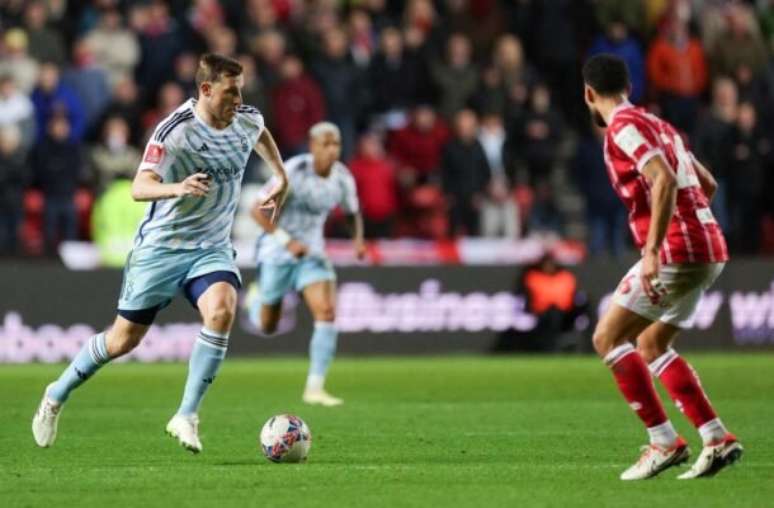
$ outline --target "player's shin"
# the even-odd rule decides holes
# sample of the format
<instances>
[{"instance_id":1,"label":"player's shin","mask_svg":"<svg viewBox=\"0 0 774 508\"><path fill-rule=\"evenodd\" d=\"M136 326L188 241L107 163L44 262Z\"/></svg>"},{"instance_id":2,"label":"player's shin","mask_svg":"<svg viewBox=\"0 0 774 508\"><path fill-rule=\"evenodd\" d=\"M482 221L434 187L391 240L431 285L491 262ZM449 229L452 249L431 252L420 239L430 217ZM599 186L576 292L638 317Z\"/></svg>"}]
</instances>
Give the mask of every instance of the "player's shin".
<instances>
[{"instance_id":1,"label":"player's shin","mask_svg":"<svg viewBox=\"0 0 774 508\"><path fill-rule=\"evenodd\" d=\"M91 337L83 346L71 363L63 372L57 380L48 390L47 395L52 401L61 404L67 400L71 391L81 385L95 373L103 365L111 360L107 351L105 331Z\"/></svg>"},{"instance_id":2,"label":"player's shin","mask_svg":"<svg viewBox=\"0 0 774 508\"><path fill-rule=\"evenodd\" d=\"M698 376L694 370L675 350L670 348L667 352L652 362L649 367L652 374L660 379L676 405L694 425L698 429L704 444L721 440L727 434L727 430L717 416L700 383Z\"/></svg>"},{"instance_id":3,"label":"player's shin","mask_svg":"<svg viewBox=\"0 0 774 508\"><path fill-rule=\"evenodd\" d=\"M189 415L196 414L202 399L208 388L213 382L226 355L229 337L228 333L221 333L210 330L205 327L199 333L189 360L189 370L182 401L177 413L181 415Z\"/></svg>"},{"instance_id":4,"label":"player's shin","mask_svg":"<svg viewBox=\"0 0 774 508\"><path fill-rule=\"evenodd\" d=\"M661 401L656 391L647 366L644 361L631 344L626 343L615 348L605 356L604 361L611 369L619 389L628 403L648 429L651 443L666 447L671 446L678 440L678 435L667 417Z\"/></svg>"},{"instance_id":5,"label":"player's shin","mask_svg":"<svg viewBox=\"0 0 774 508\"><path fill-rule=\"evenodd\" d=\"M310 390L323 390L325 379L329 367L335 355L336 350L338 333L334 323L325 321L315 321L314 330L310 344L310 365L306 388Z\"/></svg>"}]
</instances>

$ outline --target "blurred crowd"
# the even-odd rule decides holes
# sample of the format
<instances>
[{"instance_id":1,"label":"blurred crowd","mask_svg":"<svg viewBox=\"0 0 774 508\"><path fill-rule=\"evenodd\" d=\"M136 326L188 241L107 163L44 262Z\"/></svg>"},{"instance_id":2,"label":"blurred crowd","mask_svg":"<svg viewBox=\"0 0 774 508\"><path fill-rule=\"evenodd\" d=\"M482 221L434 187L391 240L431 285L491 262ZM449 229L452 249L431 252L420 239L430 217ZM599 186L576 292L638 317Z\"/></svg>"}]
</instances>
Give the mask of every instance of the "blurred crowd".
<instances>
[{"instance_id":1,"label":"blurred crowd","mask_svg":"<svg viewBox=\"0 0 774 508\"><path fill-rule=\"evenodd\" d=\"M50 253L61 240L93 238L107 222L91 216L104 196L123 196L140 159L143 145L157 123L196 91L194 81L198 55L208 50L235 57L245 66L244 101L261 109L286 158L305 150L308 127L324 118L337 123L343 134L343 158L355 175L370 238L410 237L440 239L467 236L518 238L528 234L556 235L586 241L590 253L618 255L629 247L625 211L608 184L601 148L601 133L591 126L583 101L579 68L587 56L602 52L617 53L629 63L633 82L632 100L671 120L721 183L714 207L736 253L774 253L774 200L765 197L774 184L774 1L668 0L102 0L4 0L0 5L0 249L5 254ZM260 182L264 173L257 160L246 174L246 182Z\"/></svg>"}]
</instances>

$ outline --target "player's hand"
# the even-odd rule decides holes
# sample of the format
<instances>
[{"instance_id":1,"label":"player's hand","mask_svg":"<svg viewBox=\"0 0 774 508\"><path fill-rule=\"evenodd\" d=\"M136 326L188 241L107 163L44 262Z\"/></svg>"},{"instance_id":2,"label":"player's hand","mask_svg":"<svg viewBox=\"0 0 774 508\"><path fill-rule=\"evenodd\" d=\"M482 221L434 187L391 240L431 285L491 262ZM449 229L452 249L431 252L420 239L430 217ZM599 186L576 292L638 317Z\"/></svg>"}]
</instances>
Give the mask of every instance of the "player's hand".
<instances>
[{"instance_id":1,"label":"player's hand","mask_svg":"<svg viewBox=\"0 0 774 508\"><path fill-rule=\"evenodd\" d=\"M306 255L308 251L308 247L304 244L296 240L291 239L289 243L286 245L286 249L296 258L300 258Z\"/></svg>"},{"instance_id":2,"label":"player's hand","mask_svg":"<svg viewBox=\"0 0 774 508\"><path fill-rule=\"evenodd\" d=\"M367 252L367 246L363 240L354 240L354 246L355 252L357 259L362 261L366 258Z\"/></svg>"},{"instance_id":3,"label":"player's hand","mask_svg":"<svg viewBox=\"0 0 774 508\"><path fill-rule=\"evenodd\" d=\"M209 191L210 176L204 173L196 173L186 177L183 181L179 183L176 194L178 197L191 196L202 197L206 196Z\"/></svg>"},{"instance_id":4,"label":"player's hand","mask_svg":"<svg viewBox=\"0 0 774 508\"><path fill-rule=\"evenodd\" d=\"M641 271L641 285L646 294L653 304L659 304L666 295L666 288L659 279L660 267L660 260L658 251L647 251L642 260Z\"/></svg>"}]
</instances>

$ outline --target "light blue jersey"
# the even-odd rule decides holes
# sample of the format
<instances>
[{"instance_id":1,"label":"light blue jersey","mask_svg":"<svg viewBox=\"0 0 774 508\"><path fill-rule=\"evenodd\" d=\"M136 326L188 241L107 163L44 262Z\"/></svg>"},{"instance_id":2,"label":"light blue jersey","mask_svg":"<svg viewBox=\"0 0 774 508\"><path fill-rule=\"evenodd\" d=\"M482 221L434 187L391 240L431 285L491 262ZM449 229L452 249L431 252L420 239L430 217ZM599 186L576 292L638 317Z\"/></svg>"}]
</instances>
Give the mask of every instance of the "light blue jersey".
<instances>
[{"instance_id":1,"label":"light blue jersey","mask_svg":"<svg viewBox=\"0 0 774 508\"><path fill-rule=\"evenodd\" d=\"M286 231L294 239L308 246L308 257L325 259L324 226L329 213L339 205L346 213L358 213L359 205L354 179L344 164L336 162L327 177L320 176L315 172L311 154L303 154L292 158L285 163L290 190L277 225ZM258 241L257 255L260 263L281 264L296 262L295 258L270 235L263 234ZM274 182L270 182L266 188L271 188Z\"/></svg>"},{"instance_id":2,"label":"light blue jersey","mask_svg":"<svg viewBox=\"0 0 774 508\"><path fill-rule=\"evenodd\" d=\"M240 106L231 124L222 130L214 129L198 117L194 109L197 100L189 99L159 124L147 146L139 171L152 170L168 183L180 182L193 173L205 173L211 176L209 194L205 197L189 196L151 202L135 236L135 247L154 246L175 249L190 249L216 247L230 247L230 237L244 172L250 154L264 127L264 120L258 110L250 106Z\"/></svg>"},{"instance_id":3,"label":"light blue jersey","mask_svg":"<svg viewBox=\"0 0 774 508\"><path fill-rule=\"evenodd\" d=\"M167 183L176 183L195 173L205 173L211 176L209 193L204 197L190 196L156 201L149 204L135 238L135 246L127 260L118 309L130 311L164 307L190 281L204 275L217 272L231 272L241 281L230 239L232 226L241 188L241 182L247 161L264 127L263 116L251 106L240 106L230 125L218 131L197 117L193 107L197 102L191 98L160 123L148 144L138 171L153 171Z\"/></svg>"}]
</instances>

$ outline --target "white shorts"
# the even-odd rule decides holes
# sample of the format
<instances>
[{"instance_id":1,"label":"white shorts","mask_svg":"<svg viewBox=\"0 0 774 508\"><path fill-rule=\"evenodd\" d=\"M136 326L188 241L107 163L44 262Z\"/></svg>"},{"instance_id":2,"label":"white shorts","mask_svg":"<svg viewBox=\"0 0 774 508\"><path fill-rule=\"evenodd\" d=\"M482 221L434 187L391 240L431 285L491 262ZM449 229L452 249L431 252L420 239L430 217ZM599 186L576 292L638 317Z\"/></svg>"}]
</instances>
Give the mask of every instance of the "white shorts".
<instances>
[{"instance_id":1,"label":"white shorts","mask_svg":"<svg viewBox=\"0 0 774 508\"><path fill-rule=\"evenodd\" d=\"M660 321L681 328L688 328L692 327L698 304L705 291L713 284L724 268L725 263L707 263L673 264L661 265L659 279L666 289L666 296L657 304L652 303L642 287L640 274L642 261L638 261L629 271L620 283L613 296L613 302L637 314L654 321Z\"/></svg>"}]
</instances>

